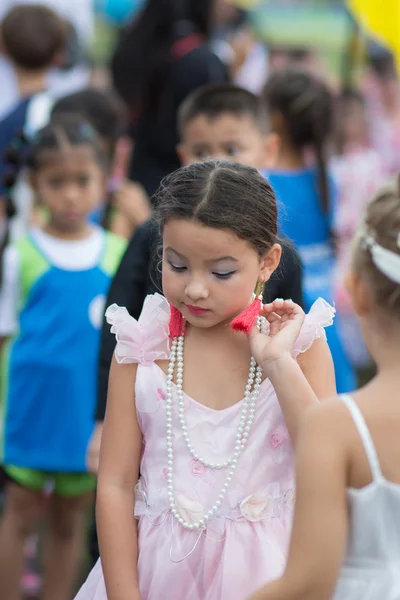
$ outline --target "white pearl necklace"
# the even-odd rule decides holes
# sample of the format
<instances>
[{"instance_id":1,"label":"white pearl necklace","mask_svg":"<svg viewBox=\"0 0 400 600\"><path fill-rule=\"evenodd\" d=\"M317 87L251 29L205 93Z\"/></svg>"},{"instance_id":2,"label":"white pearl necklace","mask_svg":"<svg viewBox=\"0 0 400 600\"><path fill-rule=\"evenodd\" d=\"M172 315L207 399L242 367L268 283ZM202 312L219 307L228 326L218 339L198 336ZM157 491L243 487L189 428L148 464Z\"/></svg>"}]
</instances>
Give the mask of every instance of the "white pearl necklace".
<instances>
[{"instance_id":1,"label":"white pearl necklace","mask_svg":"<svg viewBox=\"0 0 400 600\"><path fill-rule=\"evenodd\" d=\"M251 358L249 375L245 390L245 395L236 437L236 442L232 456L221 463L215 463L200 456L195 450L189 437L185 420L185 408L183 388L183 357L184 335L173 340L171 350L167 378L166 418L167 424L167 479L169 504L172 515L183 527L189 530L203 530L208 520L216 515L224 499L237 467L238 461L245 447L255 416L257 400L262 379L262 368L256 365L255 358ZM174 460L172 424L173 381L175 366L177 370L176 390L178 401L178 412L180 426L184 440L189 451L193 458L208 468L218 470L229 467L225 481L215 503L209 511L204 514L203 518L194 524L186 521L180 514L175 504L174 481L174 474L173 470ZM260 317L257 322L258 327L261 332L266 330L266 320Z\"/></svg>"}]
</instances>

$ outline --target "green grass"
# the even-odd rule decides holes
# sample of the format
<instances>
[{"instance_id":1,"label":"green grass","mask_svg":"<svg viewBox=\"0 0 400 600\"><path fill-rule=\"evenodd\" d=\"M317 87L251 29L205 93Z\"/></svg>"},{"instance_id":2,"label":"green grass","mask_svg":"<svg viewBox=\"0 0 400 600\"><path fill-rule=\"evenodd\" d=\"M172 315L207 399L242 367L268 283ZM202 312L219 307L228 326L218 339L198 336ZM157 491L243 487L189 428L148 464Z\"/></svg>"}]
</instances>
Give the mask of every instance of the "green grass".
<instances>
[{"instance_id":1,"label":"green grass","mask_svg":"<svg viewBox=\"0 0 400 600\"><path fill-rule=\"evenodd\" d=\"M279 7L275 3L271 5L267 3L254 10L251 15L251 22L257 36L268 44L274 46L304 46L316 48L332 69L336 71L340 68L341 62L353 30L351 21L346 11L342 8L331 9L326 7L303 5L296 7Z\"/></svg>"}]
</instances>

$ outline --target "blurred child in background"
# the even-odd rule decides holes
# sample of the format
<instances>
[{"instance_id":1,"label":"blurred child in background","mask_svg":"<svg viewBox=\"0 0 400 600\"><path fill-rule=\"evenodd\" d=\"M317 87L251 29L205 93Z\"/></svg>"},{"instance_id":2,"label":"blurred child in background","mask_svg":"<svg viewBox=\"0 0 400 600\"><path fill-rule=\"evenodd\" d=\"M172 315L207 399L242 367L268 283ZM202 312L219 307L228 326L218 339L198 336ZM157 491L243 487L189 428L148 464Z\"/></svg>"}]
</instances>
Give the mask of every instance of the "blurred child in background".
<instances>
[{"instance_id":1,"label":"blurred child in background","mask_svg":"<svg viewBox=\"0 0 400 600\"><path fill-rule=\"evenodd\" d=\"M92 221L102 225L113 232L129 240L136 228L150 217L151 212L149 200L143 188L138 184L127 180L127 164L129 157L126 152L126 138L123 137L126 124L125 111L123 105L112 92L93 89L86 89L60 99L55 104L52 111L52 117L62 114L79 114L93 126L99 136L104 151L107 158L107 166L109 173L106 198L102 200L90 217Z\"/></svg>"},{"instance_id":2,"label":"blurred child in background","mask_svg":"<svg viewBox=\"0 0 400 600\"><path fill-rule=\"evenodd\" d=\"M340 316L340 333L348 356L355 367L360 368L367 366L370 362L357 322L345 284L345 280L351 261L352 242L368 203L382 184L386 175L383 162L376 150L372 148L367 109L364 98L361 93L354 90L347 90L340 95L337 101L336 119L337 123L336 142L335 148L336 154L332 162L332 173L338 188L338 199L335 211L334 227L336 247L335 291L335 303Z\"/></svg>"},{"instance_id":3,"label":"blurred child in background","mask_svg":"<svg viewBox=\"0 0 400 600\"><path fill-rule=\"evenodd\" d=\"M52 105L51 96L46 90L48 72L57 62L65 49L66 41L65 22L54 12L45 6L37 5L21 5L14 8L5 16L0 25L1 48L13 65L17 78L19 89L19 98L15 104L0 122L0 221L4 215L5 199L8 195L4 185L4 178L7 166L4 156L7 149L20 131L24 130L28 136L47 123ZM9 223L12 240L24 234L31 223L32 216L33 200L31 195L21 179L13 194L16 207L16 217Z\"/></svg>"},{"instance_id":4,"label":"blurred child in background","mask_svg":"<svg viewBox=\"0 0 400 600\"><path fill-rule=\"evenodd\" d=\"M327 154L333 126L333 101L330 91L322 80L308 72L292 68L273 73L267 82L263 95L270 117L273 129L280 141L276 167L265 172L282 205L280 217L281 232L294 242L302 258L304 270L304 289L305 303L307 310L320 295L328 301L333 301L333 280L335 264L335 256L333 238L333 221L336 192L334 183L328 173ZM355 384L355 376L340 339L336 319L334 324L327 332L328 341L334 361L338 392L352 391Z\"/></svg>"},{"instance_id":5,"label":"blurred child in background","mask_svg":"<svg viewBox=\"0 0 400 600\"><path fill-rule=\"evenodd\" d=\"M400 170L400 85L393 56L385 49L376 49L370 57L370 67L364 82L364 90L369 116L369 124L372 145L377 151L389 174L396 175Z\"/></svg>"},{"instance_id":6,"label":"blurred child in background","mask_svg":"<svg viewBox=\"0 0 400 600\"><path fill-rule=\"evenodd\" d=\"M2 344L12 336L3 353L3 369L7 375L1 379L3 426L1 462L7 479L5 507L0 526L0 598L19 599L24 543L37 527L41 515L43 494L52 491L48 516L50 524L44 575L43 600L70 600L83 540L83 510L91 500L96 480L86 472L85 459L86 448L93 429L96 394L96 371L100 326L110 279L118 264L124 247L122 240L88 223L88 216L104 195L106 182L106 160L94 130L85 120L69 118L55 122L35 135L28 150L30 180L39 201L48 211L49 219L44 227L31 229L27 236L6 249L3 258L3 283L0 296L0 334Z\"/></svg>"}]
</instances>

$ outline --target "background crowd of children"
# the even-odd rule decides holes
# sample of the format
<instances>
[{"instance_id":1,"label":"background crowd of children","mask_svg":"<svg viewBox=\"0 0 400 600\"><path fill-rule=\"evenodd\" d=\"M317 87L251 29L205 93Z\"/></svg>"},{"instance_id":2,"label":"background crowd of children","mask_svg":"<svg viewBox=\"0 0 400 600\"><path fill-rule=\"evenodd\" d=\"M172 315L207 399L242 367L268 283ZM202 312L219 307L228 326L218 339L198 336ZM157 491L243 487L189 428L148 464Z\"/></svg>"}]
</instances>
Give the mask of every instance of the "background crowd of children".
<instances>
[{"instance_id":1,"label":"background crowd of children","mask_svg":"<svg viewBox=\"0 0 400 600\"><path fill-rule=\"evenodd\" d=\"M308 310L319 296L336 305L337 319L326 332L334 361L338 393L351 391L375 370L361 336L344 281L351 258L351 244L367 205L388 177L400 172L400 85L392 56L384 49L368 56L357 86L341 89L332 84L331 74L311 59L309 51L270 53L248 33L244 14L222 0L148 0L131 23L121 34L110 64L110 84L100 87L91 83L90 69L83 52L90 28L73 22L74 16L56 3L11 2L0 14L0 87L5 96L0 102L0 348L2 352L0 447L2 513L0 517L0 596L6 600L18 600L22 588L47 600L70 600L89 557L97 559L96 531L91 516L107 392L107 380L115 342L102 322L106 303L123 305L137 319L147 294L161 291L158 226L152 221L153 196L163 178L181 166L209 159L226 159L257 168L268 180L277 194L283 253L282 264L265 289L264 299L290 298ZM40 525L45 516L50 526Z\"/></svg>"}]
</instances>

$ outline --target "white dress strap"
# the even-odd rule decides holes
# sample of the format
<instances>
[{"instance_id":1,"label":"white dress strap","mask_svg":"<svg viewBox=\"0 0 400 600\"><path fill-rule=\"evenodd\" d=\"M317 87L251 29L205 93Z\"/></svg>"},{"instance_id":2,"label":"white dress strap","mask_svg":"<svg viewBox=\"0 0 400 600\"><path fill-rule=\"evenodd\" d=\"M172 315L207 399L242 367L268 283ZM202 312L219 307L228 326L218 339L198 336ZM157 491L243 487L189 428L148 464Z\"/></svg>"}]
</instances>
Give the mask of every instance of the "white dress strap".
<instances>
[{"instance_id":1,"label":"white dress strap","mask_svg":"<svg viewBox=\"0 0 400 600\"><path fill-rule=\"evenodd\" d=\"M348 395L344 395L340 397L348 409L352 417L363 444L372 474L373 480L377 480L382 478L382 474L378 457L375 446L363 415L360 409L352 397Z\"/></svg>"}]
</instances>

